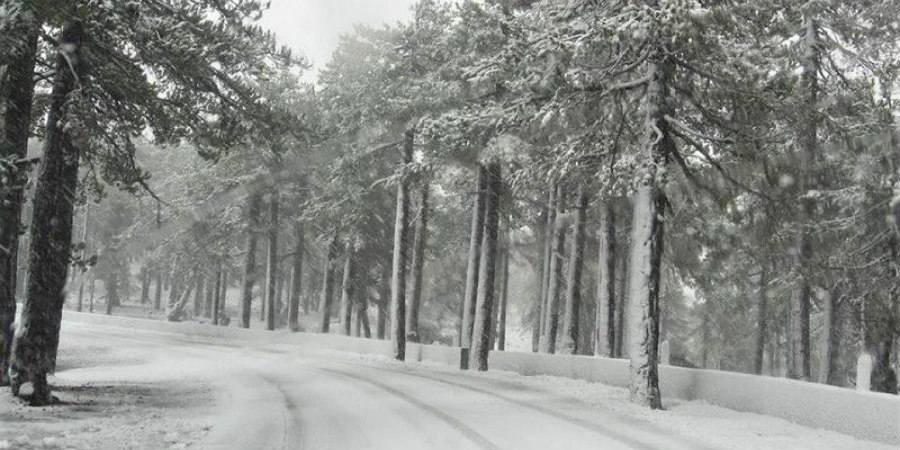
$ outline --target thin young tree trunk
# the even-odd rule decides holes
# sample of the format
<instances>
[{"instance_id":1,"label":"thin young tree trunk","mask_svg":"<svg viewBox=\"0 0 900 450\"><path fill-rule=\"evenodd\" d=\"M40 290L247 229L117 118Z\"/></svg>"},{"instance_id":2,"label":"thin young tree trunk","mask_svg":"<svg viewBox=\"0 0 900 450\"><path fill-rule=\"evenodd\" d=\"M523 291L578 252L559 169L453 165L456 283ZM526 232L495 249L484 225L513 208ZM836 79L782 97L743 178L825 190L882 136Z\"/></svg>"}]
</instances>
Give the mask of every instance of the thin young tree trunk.
<instances>
[{"instance_id":1,"label":"thin young tree trunk","mask_svg":"<svg viewBox=\"0 0 900 450\"><path fill-rule=\"evenodd\" d=\"M266 329L271 331L275 329L276 325L277 299L278 291L277 293L278 263L278 239L279 217L279 192L276 188L271 194L270 199L270 220L268 232L268 259L266 321Z\"/></svg>"},{"instance_id":2,"label":"thin young tree trunk","mask_svg":"<svg viewBox=\"0 0 900 450\"><path fill-rule=\"evenodd\" d=\"M259 232L261 215L261 207L262 199L260 194L255 193L248 198L247 213L248 224L246 230L247 236L247 244L245 256L241 297L241 327L246 329L250 327L253 292L254 283L256 275L256 258L258 242L257 233Z\"/></svg>"},{"instance_id":3,"label":"thin young tree trunk","mask_svg":"<svg viewBox=\"0 0 900 450\"><path fill-rule=\"evenodd\" d=\"M802 82L804 123L799 140L801 153L798 186L801 197L800 202L801 224L797 238L797 262L800 276L794 294L794 308L795 317L792 335L795 351L791 374L793 378L809 380L811 372L810 359L810 308L811 286L810 276L812 253L812 245L809 227L812 223L815 207L815 201L809 193L816 188L814 171L816 155L818 148L818 121L817 114L818 102L820 59L817 25L814 20L806 17L804 25L805 30L803 39L804 55Z\"/></svg>"},{"instance_id":4,"label":"thin young tree trunk","mask_svg":"<svg viewBox=\"0 0 900 450\"><path fill-rule=\"evenodd\" d=\"M763 365L768 324L767 318L768 314L768 274L767 267L763 267L760 273L759 288L758 294L759 298L757 312L757 332L755 350L754 373L761 375L763 371Z\"/></svg>"},{"instance_id":5,"label":"thin young tree trunk","mask_svg":"<svg viewBox=\"0 0 900 450\"><path fill-rule=\"evenodd\" d=\"M329 245L325 262L324 275L321 305L322 316L322 320L320 329L322 333L328 333L330 326L330 320L332 305L334 277L334 266L337 255L338 247L338 234L335 232Z\"/></svg>"},{"instance_id":6,"label":"thin young tree trunk","mask_svg":"<svg viewBox=\"0 0 900 450\"><path fill-rule=\"evenodd\" d=\"M479 265L479 281L477 303L472 338L472 347L469 357L469 367L481 371L486 371L488 367L488 357L490 346L490 330L495 292L495 276L498 245L499 211L500 191L502 187L502 175L500 162L489 163L487 170L487 190L485 194L485 216L481 257Z\"/></svg>"},{"instance_id":7,"label":"thin young tree trunk","mask_svg":"<svg viewBox=\"0 0 900 450\"><path fill-rule=\"evenodd\" d=\"M616 268L615 215L611 203L603 200L600 205L601 209L601 221L599 229L598 288L595 323L595 343L594 356L611 357L615 355L616 323L615 286Z\"/></svg>"},{"instance_id":8,"label":"thin young tree trunk","mask_svg":"<svg viewBox=\"0 0 900 450\"><path fill-rule=\"evenodd\" d=\"M497 334L497 349L500 351L505 351L506 337L507 309L508 301L510 262L510 253L509 248L505 248L503 255L503 263L502 267L500 295L498 319Z\"/></svg>"},{"instance_id":9,"label":"thin young tree trunk","mask_svg":"<svg viewBox=\"0 0 900 450\"><path fill-rule=\"evenodd\" d=\"M414 233L412 261L410 272L410 277L406 323L407 341L420 343L419 328L419 312L421 304L424 262L424 255L427 243L427 224L429 188L427 182L423 182L420 195L419 211L415 226Z\"/></svg>"},{"instance_id":10,"label":"thin young tree trunk","mask_svg":"<svg viewBox=\"0 0 900 450\"><path fill-rule=\"evenodd\" d=\"M463 314L462 319L460 342L461 348L470 348L477 297L480 269L481 247L483 239L485 211L485 193L487 186L487 172L485 167L479 164L478 168L477 185L473 207L465 291L462 310Z\"/></svg>"},{"instance_id":11,"label":"thin young tree trunk","mask_svg":"<svg viewBox=\"0 0 900 450\"><path fill-rule=\"evenodd\" d=\"M354 250L351 242L349 241L345 245L344 266L342 284L342 291L340 307L340 317L342 334L345 336L351 336L352 318L352 306L354 301L353 276L354 265L353 256Z\"/></svg>"},{"instance_id":12,"label":"thin young tree trunk","mask_svg":"<svg viewBox=\"0 0 900 450\"><path fill-rule=\"evenodd\" d=\"M644 167L644 180L636 190L631 243L629 326L630 362L631 377L630 397L633 402L659 410L662 406L658 382L659 304L660 270L663 250L664 234L663 222L666 200L664 191L665 179L661 179L660 174L667 165L673 145L666 120L669 85L674 66L664 50L658 49L649 62L649 79L644 99L645 118Z\"/></svg>"},{"instance_id":13,"label":"thin young tree trunk","mask_svg":"<svg viewBox=\"0 0 900 450\"><path fill-rule=\"evenodd\" d=\"M406 304L406 267L408 255L409 213L409 180L404 177L398 184L392 270L391 295L391 321L390 332L392 357L401 361L405 360L406 340L405 326ZM405 167L412 162L415 134L414 130L408 130L405 135L405 141L403 146L402 163Z\"/></svg>"},{"instance_id":14,"label":"thin young tree trunk","mask_svg":"<svg viewBox=\"0 0 900 450\"><path fill-rule=\"evenodd\" d=\"M3 133L0 137L0 159L11 158L18 160L26 159L34 89L33 77L40 25L32 18L24 16L31 11L22 11L8 30L14 38L13 47L7 56L7 91L5 105ZM0 191L0 387L8 384L7 374L13 335L12 325L16 318L16 295L20 225L26 179L17 173L14 179Z\"/></svg>"},{"instance_id":15,"label":"thin young tree trunk","mask_svg":"<svg viewBox=\"0 0 900 450\"><path fill-rule=\"evenodd\" d=\"M555 353L559 310L559 290L562 274L562 263L561 258L565 248L565 228L556 224L556 217L562 214L562 204L563 192L562 187L556 186L554 203L556 210L554 216L552 245L550 256L549 273L546 306L544 333L542 338L540 352L545 353Z\"/></svg>"},{"instance_id":16,"label":"thin young tree trunk","mask_svg":"<svg viewBox=\"0 0 900 450\"><path fill-rule=\"evenodd\" d=\"M33 381L32 404L47 405L53 400L45 377L55 369L65 285L70 257L75 197L78 180L79 152L70 133L69 107L72 103L72 94L84 74L84 65L81 55L85 34L84 25L74 20L64 27L55 64L55 72L44 139L44 151L39 167L39 173L33 200L33 212L29 253L32 257L24 306L12 350L9 373L13 394L18 395L22 381Z\"/></svg>"},{"instance_id":17,"label":"thin young tree trunk","mask_svg":"<svg viewBox=\"0 0 900 450\"><path fill-rule=\"evenodd\" d=\"M579 354L579 335L580 313L582 306L582 279L584 263L584 253L586 218L586 212L588 205L588 198L583 185L579 187L577 197L576 218L570 251L569 263L567 278L566 309L564 319L563 338L559 353L566 354Z\"/></svg>"},{"instance_id":18,"label":"thin young tree trunk","mask_svg":"<svg viewBox=\"0 0 900 450\"><path fill-rule=\"evenodd\" d=\"M303 224L298 221L295 225L295 243L292 268L292 285L288 315L288 326L291 331L299 331L299 320L300 298L302 286L302 278L303 252L305 248L304 231ZM304 309L308 314L306 303L304 301Z\"/></svg>"}]
</instances>

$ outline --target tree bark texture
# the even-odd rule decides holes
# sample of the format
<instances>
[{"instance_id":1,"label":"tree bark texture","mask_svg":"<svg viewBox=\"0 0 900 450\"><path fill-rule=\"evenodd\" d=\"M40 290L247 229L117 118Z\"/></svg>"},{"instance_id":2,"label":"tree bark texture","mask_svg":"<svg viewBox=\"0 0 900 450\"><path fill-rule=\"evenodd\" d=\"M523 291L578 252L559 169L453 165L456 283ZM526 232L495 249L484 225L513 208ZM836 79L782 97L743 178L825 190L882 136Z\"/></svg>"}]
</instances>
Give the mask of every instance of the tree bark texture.
<instances>
[{"instance_id":1,"label":"tree bark texture","mask_svg":"<svg viewBox=\"0 0 900 450\"><path fill-rule=\"evenodd\" d=\"M0 138L0 159L22 160L26 157L34 90L33 78L40 26L36 21L19 14L8 31L19 39L13 41L7 67L7 92L5 103L3 134ZM0 386L8 384L7 372L13 336L13 324L16 318L16 293L18 269L18 253L20 226L26 181L17 171L23 167L16 167L17 172L7 187L0 188Z\"/></svg>"},{"instance_id":2,"label":"tree bark texture","mask_svg":"<svg viewBox=\"0 0 900 450\"><path fill-rule=\"evenodd\" d=\"M419 201L419 209L415 224L408 294L407 321L406 325L407 341L420 343L419 328L419 314L421 303L423 279L424 258L427 242L427 228L429 188L427 182L423 182L421 189Z\"/></svg>"},{"instance_id":3,"label":"tree bark texture","mask_svg":"<svg viewBox=\"0 0 900 450\"><path fill-rule=\"evenodd\" d=\"M352 327L352 310L354 299L354 250L352 245L349 241L345 247L343 276L342 283L342 292L340 306L340 318L342 334L345 336L350 336Z\"/></svg>"},{"instance_id":4,"label":"tree bark texture","mask_svg":"<svg viewBox=\"0 0 900 450\"><path fill-rule=\"evenodd\" d=\"M270 197L270 220L268 232L268 263L267 286L267 302L266 329L271 331L275 329L276 325L277 301L278 255L279 204L279 191L273 190Z\"/></svg>"},{"instance_id":5,"label":"tree bark texture","mask_svg":"<svg viewBox=\"0 0 900 450\"><path fill-rule=\"evenodd\" d=\"M547 224L550 213L550 208L544 208L541 215L541 219L538 226L541 230L540 235L541 249L540 274L540 291L533 307L532 317L532 352L538 352L540 347L540 339L542 334L544 305L546 297L547 281L549 270L548 260L550 240L550 235L547 229ZM553 193L550 193L550 203L552 203Z\"/></svg>"},{"instance_id":6,"label":"tree bark texture","mask_svg":"<svg viewBox=\"0 0 900 450\"><path fill-rule=\"evenodd\" d=\"M481 260L479 264L478 289L477 302L472 337L472 347L469 356L469 367L481 371L486 371L488 367L488 356L490 348L491 322L495 296L495 277L498 246L499 208L500 193L502 186L502 175L500 163L490 163L487 169L487 190L484 198L485 202L485 216L483 236L483 242L481 248Z\"/></svg>"},{"instance_id":7,"label":"tree bark texture","mask_svg":"<svg viewBox=\"0 0 900 450\"><path fill-rule=\"evenodd\" d=\"M803 73L801 78L804 122L799 138L800 148L800 165L798 185L800 196L800 227L797 237L797 262L799 278L794 294L794 316L792 336L795 342L791 376L798 379L809 380L811 375L810 358L810 334L811 276L812 242L809 228L812 223L816 203L809 193L817 188L815 181L815 162L818 149L818 98L819 84L818 77L821 59L817 26L814 20L805 18L803 45L804 50Z\"/></svg>"},{"instance_id":8,"label":"tree bark texture","mask_svg":"<svg viewBox=\"0 0 900 450\"><path fill-rule=\"evenodd\" d=\"M569 264L567 278L566 308L565 312L562 344L559 349L561 354L578 354L579 348L579 335L580 313L582 306L582 279L584 263L585 232L586 224L586 216L588 204L588 198L583 185L578 190L576 205L576 218L570 250Z\"/></svg>"},{"instance_id":9,"label":"tree bark texture","mask_svg":"<svg viewBox=\"0 0 900 450\"><path fill-rule=\"evenodd\" d=\"M552 227L552 245L549 257L549 270L545 317L544 334L541 340L540 349L541 353L555 353L559 311L559 288L561 283L563 263L562 256L565 250L565 228L557 225L556 218L563 212L563 190L561 186L556 186L554 204L556 210Z\"/></svg>"},{"instance_id":10,"label":"tree bark texture","mask_svg":"<svg viewBox=\"0 0 900 450\"><path fill-rule=\"evenodd\" d=\"M631 242L632 248L630 258L630 280L629 331L631 384L630 397L633 402L655 409L661 409L662 405L658 382L659 303L660 273L664 238L663 219L666 201L664 192L665 178L659 174L667 168L669 155L673 147L668 124L665 118L669 91L668 84L673 72L672 62L660 48L649 61L649 80L644 100L645 117L644 170L644 180L636 191Z\"/></svg>"},{"instance_id":11,"label":"tree bark texture","mask_svg":"<svg viewBox=\"0 0 900 450\"><path fill-rule=\"evenodd\" d=\"M292 284L288 314L288 326L291 331L299 331L299 320L300 298L302 286L303 253L305 249L304 228L302 223L298 222L294 224L295 242L292 269L292 275L291 280ZM304 303L304 310L306 308Z\"/></svg>"},{"instance_id":12,"label":"tree bark texture","mask_svg":"<svg viewBox=\"0 0 900 450\"><path fill-rule=\"evenodd\" d=\"M32 402L36 404L46 404L52 401L45 377L55 369L65 285L71 250L75 195L78 179L79 152L69 131L69 107L73 100L73 92L84 74L84 64L80 54L86 37L83 25L78 21L67 23L63 30L57 55L44 143L44 152L39 168L39 173L34 196L30 248L30 271L19 331L13 343L10 373L14 394L18 395L18 389L22 381L31 380L35 386Z\"/></svg>"},{"instance_id":13,"label":"tree bark texture","mask_svg":"<svg viewBox=\"0 0 900 450\"><path fill-rule=\"evenodd\" d=\"M611 203L603 200L600 205L601 209L601 220L599 229L598 284L598 292L595 322L595 344L594 355L609 358L615 355L616 323L615 286L616 268L615 215Z\"/></svg>"},{"instance_id":14,"label":"tree bark texture","mask_svg":"<svg viewBox=\"0 0 900 450\"><path fill-rule=\"evenodd\" d=\"M400 181L398 186L392 269L391 296L391 324L390 328L391 352L392 357L398 360L405 361L406 339L405 327L406 303L406 269L408 249L409 219L409 180L404 176ZM414 130L408 130L405 135L402 153L402 165L406 166L412 162L415 134Z\"/></svg>"},{"instance_id":15,"label":"tree bark texture","mask_svg":"<svg viewBox=\"0 0 900 450\"><path fill-rule=\"evenodd\" d=\"M260 230L261 209L262 199L260 194L254 193L248 198L247 213L248 224L246 229L247 237L247 242L243 272L243 279L241 293L241 328L250 328L254 281L256 277L257 265L256 261L258 242L258 234Z\"/></svg>"},{"instance_id":16,"label":"tree bark texture","mask_svg":"<svg viewBox=\"0 0 900 450\"><path fill-rule=\"evenodd\" d=\"M508 248L504 250L502 267L499 306L497 332L497 349L500 351L505 351L508 298L509 288L510 256L510 250Z\"/></svg>"},{"instance_id":17,"label":"tree bark texture","mask_svg":"<svg viewBox=\"0 0 900 450\"><path fill-rule=\"evenodd\" d=\"M483 165L478 165L477 181L471 226L465 291L463 303L463 314L460 341L460 346L464 348L470 348L475 312L479 279L481 255L481 247L483 238L485 215L485 194L487 187L488 175L486 169Z\"/></svg>"},{"instance_id":18,"label":"tree bark texture","mask_svg":"<svg viewBox=\"0 0 900 450\"><path fill-rule=\"evenodd\" d=\"M320 329L322 333L328 333L330 329L331 312L334 287L334 266L337 255L339 242L337 231L332 236L331 242L329 243L323 273L323 282L321 306L322 318Z\"/></svg>"}]
</instances>

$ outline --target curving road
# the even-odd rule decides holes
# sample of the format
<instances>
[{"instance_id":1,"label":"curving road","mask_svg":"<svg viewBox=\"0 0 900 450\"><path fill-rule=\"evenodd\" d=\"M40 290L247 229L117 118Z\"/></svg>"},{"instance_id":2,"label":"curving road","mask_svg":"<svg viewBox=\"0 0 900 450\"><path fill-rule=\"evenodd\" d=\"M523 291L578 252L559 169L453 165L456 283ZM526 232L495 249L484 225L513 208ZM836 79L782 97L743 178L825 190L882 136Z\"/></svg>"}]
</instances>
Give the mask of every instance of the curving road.
<instances>
[{"instance_id":1,"label":"curving road","mask_svg":"<svg viewBox=\"0 0 900 450\"><path fill-rule=\"evenodd\" d=\"M296 449L327 450L388 449L392 450L459 449L473 450L624 449L702 449L709 448L641 421L571 398L515 383L459 372L438 370L297 348L282 344L253 344L130 330L117 328L66 324L63 337L99 346L113 346L147 356L155 367L187 374L186 367L200 368L222 390L221 405L211 434L194 448L213 449Z\"/></svg>"}]
</instances>

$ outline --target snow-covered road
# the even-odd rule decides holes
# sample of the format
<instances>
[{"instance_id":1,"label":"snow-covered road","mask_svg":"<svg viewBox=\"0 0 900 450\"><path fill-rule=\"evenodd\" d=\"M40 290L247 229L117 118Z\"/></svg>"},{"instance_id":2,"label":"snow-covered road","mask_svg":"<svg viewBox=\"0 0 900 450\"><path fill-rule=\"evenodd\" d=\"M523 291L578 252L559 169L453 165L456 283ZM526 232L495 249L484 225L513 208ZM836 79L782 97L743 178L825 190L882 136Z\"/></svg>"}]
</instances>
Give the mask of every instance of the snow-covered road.
<instances>
[{"instance_id":1,"label":"snow-covered road","mask_svg":"<svg viewBox=\"0 0 900 450\"><path fill-rule=\"evenodd\" d=\"M217 419L209 436L197 446L206 449L465 449L482 450L505 449L707 449L699 442L678 438L649 424L597 411L595 407L545 391L467 374L409 369L382 361L349 359L341 355L274 345L243 345L237 342L223 344L204 338L141 332L119 328L71 325L64 332L69 339L94 340L93 345L111 345L153 355L154 372L174 371L181 382L190 382L190 373L216 380L224 390ZM155 376L149 372L136 371L139 377Z\"/></svg>"},{"instance_id":2,"label":"snow-covered road","mask_svg":"<svg viewBox=\"0 0 900 450\"><path fill-rule=\"evenodd\" d=\"M59 448L122 449L276 449L351 450L366 449L417 450L440 449L695 449L860 449L883 450L891 447L764 416L736 412L696 402L667 401L668 410L652 412L628 403L626 390L598 384L552 377L525 377L505 372L471 373L445 366L395 362L386 358L318 350L286 342L288 333L265 334L265 339L227 340L66 321L63 328L59 371L52 381L63 403L45 411L20 407L0 412L0 449L6 438L17 448L42 448L40 440L49 438L65 444ZM39 444L16 447L14 439ZM16 405L0 395L0 404Z\"/></svg>"}]
</instances>

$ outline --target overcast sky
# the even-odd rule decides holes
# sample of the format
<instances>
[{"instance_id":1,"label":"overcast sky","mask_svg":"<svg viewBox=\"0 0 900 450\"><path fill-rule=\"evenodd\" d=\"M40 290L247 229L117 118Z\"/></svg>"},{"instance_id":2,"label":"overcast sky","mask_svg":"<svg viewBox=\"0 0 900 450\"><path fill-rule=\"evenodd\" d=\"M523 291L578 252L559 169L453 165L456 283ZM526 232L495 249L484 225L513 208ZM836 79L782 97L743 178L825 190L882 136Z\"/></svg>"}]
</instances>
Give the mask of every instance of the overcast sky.
<instances>
[{"instance_id":1,"label":"overcast sky","mask_svg":"<svg viewBox=\"0 0 900 450\"><path fill-rule=\"evenodd\" d=\"M352 31L354 23L376 26L386 23L392 24L411 17L410 7L416 0L272 0L271 8L265 15L262 21L263 25L276 33L281 44L286 45L307 56L317 69L324 66L337 44L341 34Z\"/></svg>"}]
</instances>

